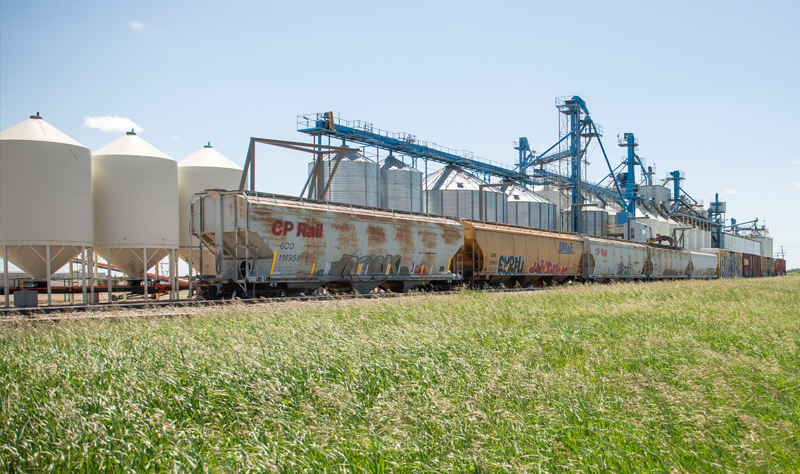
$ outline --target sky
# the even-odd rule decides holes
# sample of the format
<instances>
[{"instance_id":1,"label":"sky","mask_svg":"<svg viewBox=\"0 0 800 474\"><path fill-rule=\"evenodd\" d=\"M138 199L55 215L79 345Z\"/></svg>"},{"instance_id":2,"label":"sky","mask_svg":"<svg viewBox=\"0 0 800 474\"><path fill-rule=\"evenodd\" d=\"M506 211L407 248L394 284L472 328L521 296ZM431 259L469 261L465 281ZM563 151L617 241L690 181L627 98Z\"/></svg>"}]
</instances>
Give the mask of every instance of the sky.
<instances>
[{"instance_id":1,"label":"sky","mask_svg":"<svg viewBox=\"0 0 800 474\"><path fill-rule=\"evenodd\" d=\"M310 142L310 137L297 132L297 115L331 110L343 119L368 121L381 129L414 134L417 138L511 165L518 159L513 143L525 135L534 150L544 151L558 139L557 97L579 95L585 100L594 121L604 128L603 142L614 167L625 152L616 145L617 135L632 131L639 138L639 155L656 166L658 179L675 169L686 172L685 191L707 205L717 192L728 204L728 216L743 222L757 218L770 229L776 252L784 247L788 268L800 267L800 220L795 209L800 193L800 89L800 37L796 27L800 3L772 1L743 5L726 2L528 2L418 1L392 2L86 1L77 2L0 0L0 130L5 130L38 111L46 121L94 151L135 127L142 138L178 161L209 143L233 161L243 165L250 137ZM264 146L258 148L256 186L259 191L298 195L306 179L308 155ZM589 158L589 179L600 180L608 171L598 149Z\"/></svg>"}]
</instances>

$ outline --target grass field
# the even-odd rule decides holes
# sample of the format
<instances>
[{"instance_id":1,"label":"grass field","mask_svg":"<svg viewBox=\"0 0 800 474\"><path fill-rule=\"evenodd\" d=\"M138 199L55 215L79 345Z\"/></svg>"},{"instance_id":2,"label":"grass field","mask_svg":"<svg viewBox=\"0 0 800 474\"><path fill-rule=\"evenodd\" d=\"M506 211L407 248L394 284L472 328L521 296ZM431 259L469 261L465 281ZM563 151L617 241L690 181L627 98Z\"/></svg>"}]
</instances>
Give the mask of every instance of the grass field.
<instances>
[{"instance_id":1,"label":"grass field","mask_svg":"<svg viewBox=\"0 0 800 474\"><path fill-rule=\"evenodd\" d=\"M464 291L460 296L427 296L377 301L240 305L186 318L72 322L2 327L0 342L0 470L20 472L574 472L800 472L800 277L756 280L571 286L545 292L505 295Z\"/></svg>"}]
</instances>

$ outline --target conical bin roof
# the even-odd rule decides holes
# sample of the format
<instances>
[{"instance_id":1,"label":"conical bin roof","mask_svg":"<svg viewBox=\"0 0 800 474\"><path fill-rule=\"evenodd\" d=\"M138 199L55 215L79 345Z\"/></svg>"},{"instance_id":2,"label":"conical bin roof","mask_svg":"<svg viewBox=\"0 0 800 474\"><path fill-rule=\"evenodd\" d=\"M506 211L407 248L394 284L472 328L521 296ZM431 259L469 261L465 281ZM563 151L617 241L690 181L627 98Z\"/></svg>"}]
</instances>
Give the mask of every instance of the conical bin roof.
<instances>
[{"instance_id":1,"label":"conical bin roof","mask_svg":"<svg viewBox=\"0 0 800 474\"><path fill-rule=\"evenodd\" d=\"M199 167L222 168L226 168L235 169L241 171L242 167L238 165L213 148L209 144L178 162L178 167Z\"/></svg>"},{"instance_id":2,"label":"conical bin roof","mask_svg":"<svg viewBox=\"0 0 800 474\"><path fill-rule=\"evenodd\" d=\"M458 166L451 165L429 174L426 185L428 190L470 190L479 191L481 185L490 184L479 179L470 174ZM483 191L503 193L497 188L485 187Z\"/></svg>"},{"instance_id":3,"label":"conical bin roof","mask_svg":"<svg viewBox=\"0 0 800 474\"><path fill-rule=\"evenodd\" d=\"M4 131L0 132L0 140L22 140L41 141L66 144L86 148L86 147L48 123L44 120L36 115Z\"/></svg>"},{"instance_id":4,"label":"conical bin roof","mask_svg":"<svg viewBox=\"0 0 800 474\"><path fill-rule=\"evenodd\" d=\"M142 156L163 158L174 161L174 160L134 133L130 132L98 150L92 153L95 156L110 156L114 155L123 156Z\"/></svg>"}]
</instances>

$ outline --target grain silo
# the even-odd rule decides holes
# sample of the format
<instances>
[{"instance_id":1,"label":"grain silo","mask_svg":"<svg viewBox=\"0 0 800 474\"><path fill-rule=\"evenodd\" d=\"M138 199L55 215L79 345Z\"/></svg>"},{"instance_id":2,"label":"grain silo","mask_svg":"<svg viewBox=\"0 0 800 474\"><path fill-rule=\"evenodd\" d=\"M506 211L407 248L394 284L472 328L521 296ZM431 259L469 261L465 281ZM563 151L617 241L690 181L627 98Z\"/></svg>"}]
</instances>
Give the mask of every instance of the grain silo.
<instances>
[{"instance_id":1,"label":"grain silo","mask_svg":"<svg viewBox=\"0 0 800 474\"><path fill-rule=\"evenodd\" d=\"M243 169L213 148L210 143L183 159L178 164L179 228L180 247L179 255L185 262L189 263L190 229L190 202L194 194L210 189L238 189ZM196 240L192 251L193 269L201 271L201 274L214 274L214 255L210 252L204 251L202 257L203 268L200 270L200 256L197 252L199 249Z\"/></svg>"},{"instance_id":2,"label":"grain silo","mask_svg":"<svg viewBox=\"0 0 800 474\"><path fill-rule=\"evenodd\" d=\"M374 161L357 152L326 154L321 164L322 182L322 187L319 191L320 195L330 180L330 185L324 197L327 201L373 207L379 207L380 189L379 183L380 175L378 164ZM309 173L313 172L315 163L311 162L309 166ZM337 168L336 162L341 159ZM333 173L333 179L329 178Z\"/></svg>"},{"instance_id":3,"label":"grain silo","mask_svg":"<svg viewBox=\"0 0 800 474\"><path fill-rule=\"evenodd\" d=\"M557 217L557 211L554 203L530 190L516 184L505 188L507 197L507 223L520 226L555 231L557 227L556 221Z\"/></svg>"},{"instance_id":4,"label":"grain silo","mask_svg":"<svg viewBox=\"0 0 800 474\"><path fill-rule=\"evenodd\" d=\"M178 202L178 175L176 162L131 131L122 137L92 154L92 183L94 210L94 251L132 279L143 279L145 271L161 260L179 247Z\"/></svg>"},{"instance_id":5,"label":"grain silo","mask_svg":"<svg viewBox=\"0 0 800 474\"><path fill-rule=\"evenodd\" d=\"M609 220L608 212L600 207L592 205L582 206L579 212L580 234L584 234L601 237L607 237ZM561 231L566 232L574 232L573 225L572 211L562 211L562 224Z\"/></svg>"},{"instance_id":6,"label":"grain silo","mask_svg":"<svg viewBox=\"0 0 800 474\"><path fill-rule=\"evenodd\" d=\"M91 172L91 157L90 150L43 120L38 114L0 133L0 239L7 262L14 264L35 280L49 280L50 275L69 262L84 249L92 246L93 232Z\"/></svg>"},{"instance_id":7,"label":"grain silo","mask_svg":"<svg viewBox=\"0 0 800 474\"><path fill-rule=\"evenodd\" d=\"M457 166L447 166L428 176L426 193L427 213L431 214L491 222L506 223L506 196L502 191L473 176ZM481 192L483 196L483 216L481 216Z\"/></svg>"},{"instance_id":8,"label":"grain silo","mask_svg":"<svg viewBox=\"0 0 800 474\"><path fill-rule=\"evenodd\" d=\"M380 177L381 207L388 209L416 212L422 212L422 173L391 155L380 163Z\"/></svg>"}]
</instances>

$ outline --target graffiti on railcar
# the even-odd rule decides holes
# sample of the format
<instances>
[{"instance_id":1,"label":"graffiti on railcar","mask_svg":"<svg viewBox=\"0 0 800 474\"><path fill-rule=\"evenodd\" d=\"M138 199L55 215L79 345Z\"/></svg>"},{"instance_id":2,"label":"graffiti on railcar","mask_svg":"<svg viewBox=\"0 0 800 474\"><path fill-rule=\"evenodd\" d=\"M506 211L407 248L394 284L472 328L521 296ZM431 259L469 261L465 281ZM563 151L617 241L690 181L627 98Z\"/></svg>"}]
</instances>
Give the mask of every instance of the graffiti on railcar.
<instances>
[{"instance_id":1,"label":"graffiti on railcar","mask_svg":"<svg viewBox=\"0 0 800 474\"><path fill-rule=\"evenodd\" d=\"M406 268L405 273L409 272L406 267L401 267L401 255L381 255L375 254L359 257L357 252L354 254L344 254L339 261L331 265L330 275L400 275L403 268Z\"/></svg>"},{"instance_id":2,"label":"graffiti on railcar","mask_svg":"<svg viewBox=\"0 0 800 474\"><path fill-rule=\"evenodd\" d=\"M521 256L508 256L502 255L498 258L497 269L497 273L500 275L517 275L525 273L527 257Z\"/></svg>"},{"instance_id":3,"label":"graffiti on railcar","mask_svg":"<svg viewBox=\"0 0 800 474\"><path fill-rule=\"evenodd\" d=\"M533 263L529 268L528 273L532 274L541 275L559 275L566 274L566 269L563 265L544 259L542 259Z\"/></svg>"},{"instance_id":4,"label":"graffiti on railcar","mask_svg":"<svg viewBox=\"0 0 800 474\"><path fill-rule=\"evenodd\" d=\"M620 263L616 271L616 275L633 275L632 266L625 265L621 263Z\"/></svg>"}]
</instances>

